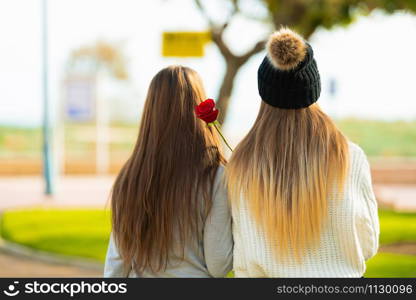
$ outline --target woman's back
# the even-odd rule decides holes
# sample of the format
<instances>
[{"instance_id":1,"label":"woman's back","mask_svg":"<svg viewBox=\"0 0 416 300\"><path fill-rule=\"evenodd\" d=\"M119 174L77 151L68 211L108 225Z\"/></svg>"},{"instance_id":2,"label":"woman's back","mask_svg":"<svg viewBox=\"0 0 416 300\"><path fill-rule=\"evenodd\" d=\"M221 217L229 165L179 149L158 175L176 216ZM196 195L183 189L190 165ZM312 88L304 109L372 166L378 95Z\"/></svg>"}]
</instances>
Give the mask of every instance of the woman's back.
<instances>
[{"instance_id":1,"label":"woman's back","mask_svg":"<svg viewBox=\"0 0 416 300\"><path fill-rule=\"evenodd\" d=\"M113 237L111 237L107 253L104 275L106 277L160 277L164 278L171 277L193 277L197 278L204 277L224 277L232 268L233 243L231 229L231 217L227 197L227 193L223 183L224 169L221 165L218 169L214 185L212 207L208 218L204 217L203 212L200 212L200 221L205 222L198 235L203 239L190 239L184 248L183 257L182 254L182 245L175 244L175 252L170 252L168 263L165 270L154 273L147 271L138 274L132 269L126 271L123 267L123 263L116 246Z\"/></svg>"},{"instance_id":2,"label":"woman's back","mask_svg":"<svg viewBox=\"0 0 416 300\"><path fill-rule=\"evenodd\" d=\"M356 144L349 143L349 166L343 193L336 189L328 196L328 216L323 226L319 243L312 247L307 249L301 261L297 261L294 256L276 257L274 250L280 239L272 240L268 239L262 231L258 229L247 207L247 202L243 198L239 208L232 206L234 245L234 269L236 277L361 277L365 270L365 260L369 259L377 252L379 231L376 200L372 191L370 169L364 153Z\"/></svg>"}]
</instances>

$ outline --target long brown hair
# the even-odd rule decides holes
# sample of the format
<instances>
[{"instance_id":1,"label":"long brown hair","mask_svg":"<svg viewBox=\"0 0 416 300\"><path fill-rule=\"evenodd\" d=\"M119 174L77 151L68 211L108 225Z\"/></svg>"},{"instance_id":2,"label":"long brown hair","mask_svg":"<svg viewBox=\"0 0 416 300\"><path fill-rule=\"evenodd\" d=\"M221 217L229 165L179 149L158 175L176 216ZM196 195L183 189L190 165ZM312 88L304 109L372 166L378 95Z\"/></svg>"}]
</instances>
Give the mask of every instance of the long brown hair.
<instances>
[{"instance_id":1,"label":"long brown hair","mask_svg":"<svg viewBox=\"0 0 416 300\"><path fill-rule=\"evenodd\" d=\"M311 247L319 240L323 225L328 214L328 193L335 190L342 191L347 170L348 150L348 144L346 139L327 115L315 104L307 108L294 110L281 109L262 103L258 116L252 129L235 150L227 166L228 186L232 203L238 207L242 198L247 199L248 208L256 223L265 233L268 240L273 241L273 250L277 257L284 257L292 253L296 259L301 260L306 248Z\"/></svg>"},{"instance_id":2,"label":"long brown hair","mask_svg":"<svg viewBox=\"0 0 416 300\"><path fill-rule=\"evenodd\" d=\"M212 187L217 169L220 163L225 163L216 133L202 121L194 116L194 107L206 98L201 80L197 73L190 68L179 66L170 66L160 71L152 80L148 92L140 125L137 141L132 154L118 175L112 190L112 223L115 240L126 268L132 267L139 273L145 270L156 272L166 268L170 255L178 245L182 252L178 254L183 256L185 244L191 239L197 238L201 224L201 216L207 216L212 202Z\"/></svg>"}]
</instances>

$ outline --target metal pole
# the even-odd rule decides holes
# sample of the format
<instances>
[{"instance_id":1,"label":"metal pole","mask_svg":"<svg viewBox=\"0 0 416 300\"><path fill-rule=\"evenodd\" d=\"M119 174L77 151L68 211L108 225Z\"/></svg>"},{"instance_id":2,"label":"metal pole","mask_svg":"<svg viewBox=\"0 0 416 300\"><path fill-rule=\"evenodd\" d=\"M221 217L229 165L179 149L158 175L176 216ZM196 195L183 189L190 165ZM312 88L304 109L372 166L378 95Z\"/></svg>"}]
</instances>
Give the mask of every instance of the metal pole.
<instances>
[{"instance_id":1,"label":"metal pole","mask_svg":"<svg viewBox=\"0 0 416 300\"><path fill-rule=\"evenodd\" d=\"M42 130L43 134L43 174L45 181L45 195L52 195L54 191L53 178L53 165L52 152L51 129L51 123L50 108L48 86L48 17L48 13L47 0L42 0L42 59L43 65L42 69L43 93L43 126Z\"/></svg>"}]
</instances>

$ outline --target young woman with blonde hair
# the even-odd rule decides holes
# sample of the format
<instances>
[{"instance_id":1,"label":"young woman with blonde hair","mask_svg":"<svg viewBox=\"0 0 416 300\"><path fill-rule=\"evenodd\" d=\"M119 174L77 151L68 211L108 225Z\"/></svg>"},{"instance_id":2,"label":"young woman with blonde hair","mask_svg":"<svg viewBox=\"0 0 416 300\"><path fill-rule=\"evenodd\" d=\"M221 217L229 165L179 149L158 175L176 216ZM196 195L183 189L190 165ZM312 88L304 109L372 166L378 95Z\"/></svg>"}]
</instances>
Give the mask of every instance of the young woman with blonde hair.
<instances>
[{"instance_id":1,"label":"young woman with blonde hair","mask_svg":"<svg viewBox=\"0 0 416 300\"><path fill-rule=\"evenodd\" d=\"M113 229L109 244L105 265L104 277L224 277L232 268L232 247L231 220L225 187L222 183L224 159L216 132L202 120L197 119L194 112L195 106L206 98L201 80L196 72L189 68L178 66L171 66L160 71L153 79L150 85L139 130L137 141L132 154L118 175L113 187L111 200Z\"/></svg>"},{"instance_id":2,"label":"young woman with blonde hair","mask_svg":"<svg viewBox=\"0 0 416 300\"><path fill-rule=\"evenodd\" d=\"M270 36L267 46L267 55L258 69L258 87L262 102L258 116L251 130L234 151L227 168L227 177L232 207L234 246L234 269L236 277L362 277L365 271L365 261L377 253L379 229L376 201L372 189L370 170L365 154L358 146L348 141L316 103L320 93L320 78L311 46L291 30L284 28Z\"/></svg>"}]
</instances>

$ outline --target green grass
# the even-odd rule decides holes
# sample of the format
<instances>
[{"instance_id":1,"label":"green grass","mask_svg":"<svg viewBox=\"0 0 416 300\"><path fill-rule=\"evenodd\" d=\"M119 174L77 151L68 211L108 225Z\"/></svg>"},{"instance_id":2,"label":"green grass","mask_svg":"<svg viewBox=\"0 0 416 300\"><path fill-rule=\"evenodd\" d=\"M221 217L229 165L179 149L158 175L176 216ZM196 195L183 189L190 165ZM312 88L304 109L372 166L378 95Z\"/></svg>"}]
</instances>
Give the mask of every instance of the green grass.
<instances>
[{"instance_id":1,"label":"green grass","mask_svg":"<svg viewBox=\"0 0 416 300\"><path fill-rule=\"evenodd\" d=\"M380 223L380 244L384 245L388 244L404 242L411 242L416 243L416 213L399 213L391 211L379 211Z\"/></svg>"},{"instance_id":2,"label":"green grass","mask_svg":"<svg viewBox=\"0 0 416 300\"><path fill-rule=\"evenodd\" d=\"M412 278L416 277L416 256L398 254L386 253L379 253L367 262L367 270L364 276L369 278L374 277L403 277Z\"/></svg>"},{"instance_id":3,"label":"green grass","mask_svg":"<svg viewBox=\"0 0 416 300\"><path fill-rule=\"evenodd\" d=\"M343 132L347 136L354 142L358 143L369 156L395 157L393 156L416 157L416 121L411 122L399 121L392 122L368 120L348 119L336 120L337 125Z\"/></svg>"},{"instance_id":4,"label":"green grass","mask_svg":"<svg viewBox=\"0 0 416 300\"><path fill-rule=\"evenodd\" d=\"M0 231L3 238L35 249L66 255L90 258L101 261L104 261L110 230L109 212L102 210L64 210L34 209L32 210L23 210L6 212L2 217Z\"/></svg>"},{"instance_id":5,"label":"green grass","mask_svg":"<svg viewBox=\"0 0 416 300\"><path fill-rule=\"evenodd\" d=\"M70 256L85 257L104 262L110 229L109 211L99 210L71 210L49 209L33 209L31 210L19 210L5 212L1 220L0 229L1 236L5 239L14 242L36 249ZM380 211L381 234L380 239L380 244L388 244L400 242L416 242L416 213L400 213L389 211ZM416 277L416 256L403 255L387 253L380 253L368 261L365 277Z\"/></svg>"}]
</instances>

